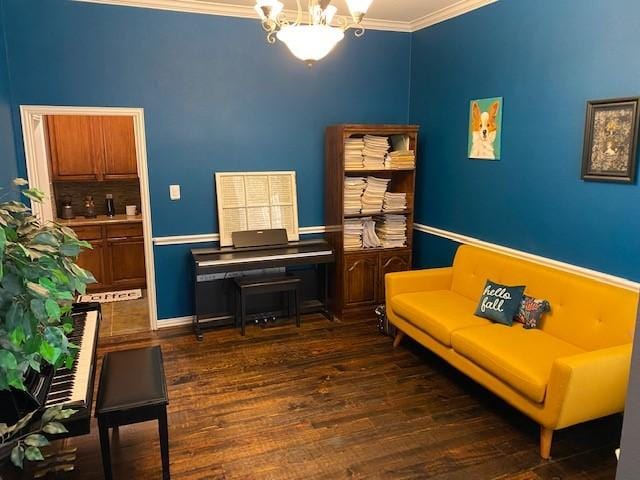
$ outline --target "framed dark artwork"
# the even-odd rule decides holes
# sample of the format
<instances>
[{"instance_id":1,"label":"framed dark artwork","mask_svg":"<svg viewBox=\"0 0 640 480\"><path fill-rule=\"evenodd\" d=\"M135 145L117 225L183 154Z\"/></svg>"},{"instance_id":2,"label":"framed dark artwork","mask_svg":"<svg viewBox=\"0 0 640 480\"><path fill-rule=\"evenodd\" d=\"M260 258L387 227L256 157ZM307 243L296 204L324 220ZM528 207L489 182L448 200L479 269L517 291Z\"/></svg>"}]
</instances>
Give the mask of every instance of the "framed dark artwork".
<instances>
[{"instance_id":1,"label":"framed dark artwork","mask_svg":"<svg viewBox=\"0 0 640 480\"><path fill-rule=\"evenodd\" d=\"M582 168L582 180L627 183L635 183L637 164L637 151L640 120L640 97L605 100L588 101L587 108Z\"/></svg>"}]
</instances>

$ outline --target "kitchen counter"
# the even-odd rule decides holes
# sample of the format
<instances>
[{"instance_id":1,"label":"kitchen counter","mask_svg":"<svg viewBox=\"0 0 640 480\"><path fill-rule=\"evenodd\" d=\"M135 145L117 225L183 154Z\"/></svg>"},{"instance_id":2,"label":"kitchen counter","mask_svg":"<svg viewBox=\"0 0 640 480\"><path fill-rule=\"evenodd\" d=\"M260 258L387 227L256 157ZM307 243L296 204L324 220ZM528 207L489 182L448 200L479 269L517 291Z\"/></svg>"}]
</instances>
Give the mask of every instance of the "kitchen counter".
<instances>
[{"instance_id":1,"label":"kitchen counter","mask_svg":"<svg viewBox=\"0 0 640 480\"><path fill-rule=\"evenodd\" d=\"M86 218L82 216L77 216L73 219L56 219L55 221L61 225L69 227L82 226L112 224L127 223L142 223L142 215L130 216L122 214L118 214L112 217L109 217L105 215L100 215L95 218Z\"/></svg>"}]
</instances>

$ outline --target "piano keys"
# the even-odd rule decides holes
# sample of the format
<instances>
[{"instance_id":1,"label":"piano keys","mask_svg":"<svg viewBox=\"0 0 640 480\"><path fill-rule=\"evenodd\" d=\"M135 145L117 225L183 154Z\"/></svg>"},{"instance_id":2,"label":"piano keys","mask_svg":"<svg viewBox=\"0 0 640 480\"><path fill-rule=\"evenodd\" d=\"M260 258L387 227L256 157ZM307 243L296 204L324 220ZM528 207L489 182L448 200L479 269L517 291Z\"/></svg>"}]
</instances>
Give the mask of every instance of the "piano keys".
<instances>
[{"instance_id":1,"label":"piano keys","mask_svg":"<svg viewBox=\"0 0 640 480\"><path fill-rule=\"evenodd\" d=\"M321 299L312 306L303 308L304 312L318 311L330 318L327 299L328 289L328 280L327 265L334 262L334 252L330 245L323 239L288 242L283 245L276 245L238 248L228 247L213 249L191 249L194 274L195 313L193 326L195 335L201 340L201 320L206 318L210 324L217 326L233 324L234 320L231 306L225 298L222 305L212 307L225 311L211 312L207 305L212 303L210 296L228 294L228 288L223 285L213 286L217 283L222 284L227 280L239 274L259 270L264 270L303 266L315 266L316 273L321 277L322 288Z\"/></svg>"},{"instance_id":2,"label":"piano keys","mask_svg":"<svg viewBox=\"0 0 640 480\"><path fill-rule=\"evenodd\" d=\"M82 408L87 408L90 395L88 391L94 385L90 382L95 362L95 344L98 334L98 310L89 310L91 311L73 314L74 329L69 336L69 340L80 347L72 366L68 370L65 366L56 370L52 380L50 390L45 403L46 408L61 405L70 408L77 405Z\"/></svg>"},{"instance_id":3,"label":"piano keys","mask_svg":"<svg viewBox=\"0 0 640 480\"><path fill-rule=\"evenodd\" d=\"M78 410L73 416L63 421L69 432L56 436L56 439L89 433L99 327L101 311L99 304L89 303L85 304L74 304L72 312L73 330L68 336L71 342L79 346L79 350L70 369L63 367L56 370L50 366L43 366L40 373L30 369L25 380L26 392L15 391L1 392L0 399L0 423L14 424L18 420L34 410L42 412L48 408L59 405L63 407Z\"/></svg>"}]
</instances>

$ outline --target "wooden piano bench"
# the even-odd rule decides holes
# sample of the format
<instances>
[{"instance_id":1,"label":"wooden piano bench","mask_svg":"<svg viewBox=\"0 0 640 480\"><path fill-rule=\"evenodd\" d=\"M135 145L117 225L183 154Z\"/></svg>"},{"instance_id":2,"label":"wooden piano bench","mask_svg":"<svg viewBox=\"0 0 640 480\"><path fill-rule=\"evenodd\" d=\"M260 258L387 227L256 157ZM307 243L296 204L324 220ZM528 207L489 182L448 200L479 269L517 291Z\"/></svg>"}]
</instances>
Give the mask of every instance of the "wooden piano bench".
<instances>
[{"instance_id":1,"label":"wooden piano bench","mask_svg":"<svg viewBox=\"0 0 640 480\"><path fill-rule=\"evenodd\" d=\"M252 295L275 293L281 292L294 295L294 300L296 320L296 326L300 328L300 300L301 278L290 275L284 275L275 277L253 276L235 278L234 282L236 287L236 323L239 316L241 327L241 333L244 337L246 328L246 306L247 298ZM287 303L288 307L292 303L288 301Z\"/></svg>"},{"instance_id":2,"label":"wooden piano bench","mask_svg":"<svg viewBox=\"0 0 640 480\"><path fill-rule=\"evenodd\" d=\"M167 413L168 397L161 350L159 346L105 353L99 383L95 415L98 419L104 476L106 480L112 480L109 432L110 427L117 431L120 426L154 420L158 420L162 463L162 480L170 480Z\"/></svg>"}]
</instances>

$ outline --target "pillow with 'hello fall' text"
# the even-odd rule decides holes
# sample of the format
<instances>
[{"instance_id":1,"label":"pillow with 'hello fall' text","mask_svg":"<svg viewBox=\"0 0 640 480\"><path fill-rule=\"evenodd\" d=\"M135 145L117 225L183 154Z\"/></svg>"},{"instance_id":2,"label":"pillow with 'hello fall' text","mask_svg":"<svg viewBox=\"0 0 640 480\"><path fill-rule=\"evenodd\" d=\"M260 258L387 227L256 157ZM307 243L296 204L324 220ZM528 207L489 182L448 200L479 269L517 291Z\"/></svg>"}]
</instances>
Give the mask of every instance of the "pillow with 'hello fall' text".
<instances>
[{"instance_id":1,"label":"pillow with 'hello fall' text","mask_svg":"<svg viewBox=\"0 0 640 480\"><path fill-rule=\"evenodd\" d=\"M507 286L488 280L486 284L478 306L475 315L488 319L494 322L510 326L513 324L513 320L520 307L524 293L525 286Z\"/></svg>"}]
</instances>

